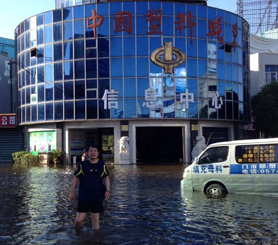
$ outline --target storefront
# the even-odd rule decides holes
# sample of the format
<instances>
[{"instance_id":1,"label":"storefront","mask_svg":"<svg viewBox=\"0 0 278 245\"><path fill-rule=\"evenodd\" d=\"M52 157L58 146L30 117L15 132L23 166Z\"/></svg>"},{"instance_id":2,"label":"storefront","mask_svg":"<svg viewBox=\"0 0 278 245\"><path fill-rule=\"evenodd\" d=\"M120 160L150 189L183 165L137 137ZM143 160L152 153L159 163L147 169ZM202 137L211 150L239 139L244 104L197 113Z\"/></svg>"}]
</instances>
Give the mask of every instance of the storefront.
<instances>
[{"instance_id":1,"label":"storefront","mask_svg":"<svg viewBox=\"0 0 278 245\"><path fill-rule=\"evenodd\" d=\"M99 144L102 156L110 162L120 163L119 139L124 136L129 136L129 163L139 163L190 162L192 148L197 135L204 135L208 143L242 138L242 126L250 121L249 70L249 54L248 25L241 17L226 11L206 6L204 0L197 3L158 1L119 1L95 3L81 2L75 6L68 6L70 2L60 1L55 10L39 14L23 21L16 29L17 51L17 60L24 65L18 67L18 89L20 101L20 124L25 126L28 137L29 150L33 143L29 142L31 132L45 132L54 129L56 133L56 142L55 147L62 148L67 154L66 162L71 163L74 156L80 157L82 150L90 144Z\"/></svg>"}]
</instances>

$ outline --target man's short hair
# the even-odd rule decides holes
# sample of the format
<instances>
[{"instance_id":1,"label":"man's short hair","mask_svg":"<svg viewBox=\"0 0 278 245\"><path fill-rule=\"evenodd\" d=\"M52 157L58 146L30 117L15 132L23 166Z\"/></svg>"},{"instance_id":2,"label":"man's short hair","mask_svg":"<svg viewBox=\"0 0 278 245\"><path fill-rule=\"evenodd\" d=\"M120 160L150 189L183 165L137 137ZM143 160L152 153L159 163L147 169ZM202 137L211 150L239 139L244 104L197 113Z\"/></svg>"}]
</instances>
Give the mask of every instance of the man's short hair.
<instances>
[{"instance_id":1,"label":"man's short hair","mask_svg":"<svg viewBox=\"0 0 278 245\"><path fill-rule=\"evenodd\" d=\"M99 152L99 149L97 145L91 145L90 144L89 149L92 148L96 148Z\"/></svg>"}]
</instances>

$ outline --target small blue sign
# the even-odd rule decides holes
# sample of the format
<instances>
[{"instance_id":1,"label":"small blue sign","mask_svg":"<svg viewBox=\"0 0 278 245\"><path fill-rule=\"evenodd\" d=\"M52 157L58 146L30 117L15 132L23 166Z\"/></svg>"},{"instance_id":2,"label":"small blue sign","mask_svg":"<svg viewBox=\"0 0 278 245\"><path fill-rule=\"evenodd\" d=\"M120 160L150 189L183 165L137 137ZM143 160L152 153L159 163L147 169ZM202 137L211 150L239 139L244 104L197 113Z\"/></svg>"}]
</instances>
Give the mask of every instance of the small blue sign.
<instances>
[{"instance_id":1,"label":"small blue sign","mask_svg":"<svg viewBox=\"0 0 278 245\"><path fill-rule=\"evenodd\" d=\"M230 174L278 174L278 164L274 163L261 163L259 164L231 164L230 169Z\"/></svg>"}]
</instances>

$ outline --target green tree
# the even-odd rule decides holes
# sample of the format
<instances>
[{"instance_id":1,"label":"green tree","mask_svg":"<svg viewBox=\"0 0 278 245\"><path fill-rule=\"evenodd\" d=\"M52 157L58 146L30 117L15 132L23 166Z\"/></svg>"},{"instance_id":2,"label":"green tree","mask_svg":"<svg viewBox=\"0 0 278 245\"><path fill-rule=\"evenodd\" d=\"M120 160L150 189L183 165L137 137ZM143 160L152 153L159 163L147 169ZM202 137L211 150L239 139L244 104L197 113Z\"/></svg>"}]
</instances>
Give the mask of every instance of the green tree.
<instances>
[{"instance_id":1,"label":"green tree","mask_svg":"<svg viewBox=\"0 0 278 245\"><path fill-rule=\"evenodd\" d=\"M111 149L114 145L114 136L112 135L103 135L102 138L102 149L103 151L107 151L111 150Z\"/></svg>"},{"instance_id":2,"label":"green tree","mask_svg":"<svg viewBox=\"0 0 278 245\"><path fill-rule=\"evenodd\" d=\"M252 97L252 114L255 120L254 125L256 130L264 132L266 137L277 137L278 135L278 82L273 82L263 86L258 94Z\"/></svg>"}]
</instances>

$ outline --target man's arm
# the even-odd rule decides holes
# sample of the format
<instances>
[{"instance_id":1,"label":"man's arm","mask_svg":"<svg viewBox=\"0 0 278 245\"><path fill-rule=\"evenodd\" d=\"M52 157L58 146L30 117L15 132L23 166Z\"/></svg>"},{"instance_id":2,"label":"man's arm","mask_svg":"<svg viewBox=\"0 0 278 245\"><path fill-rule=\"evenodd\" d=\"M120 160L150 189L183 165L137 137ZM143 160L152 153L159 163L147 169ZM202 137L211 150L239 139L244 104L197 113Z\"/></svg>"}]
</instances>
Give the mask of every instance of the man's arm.
<instances>
[{"instance_id":1,"label":"man's arm","mask_svg":"<svg viewBox=\"0 0 278 245\"><path fill-rule=\"evenodd\" d=\"M73 178L70 190L69 202L70 201L74 200L74 192L76 187L79 180L79 177L78 179L75 175L74 178Z\"/></svg>"},{"instance_id":2,"label":"man's arm","mask_svg":"<svg viewBox=\"0 0 278 245\"><path fill-rule=\"evenodd\" d=\"M106 188L105 197L107 199L109 199L110 195L110 181L109 176L105 176L107 177L104 177L104 183Z\"/></svg>"}]
</instances>

